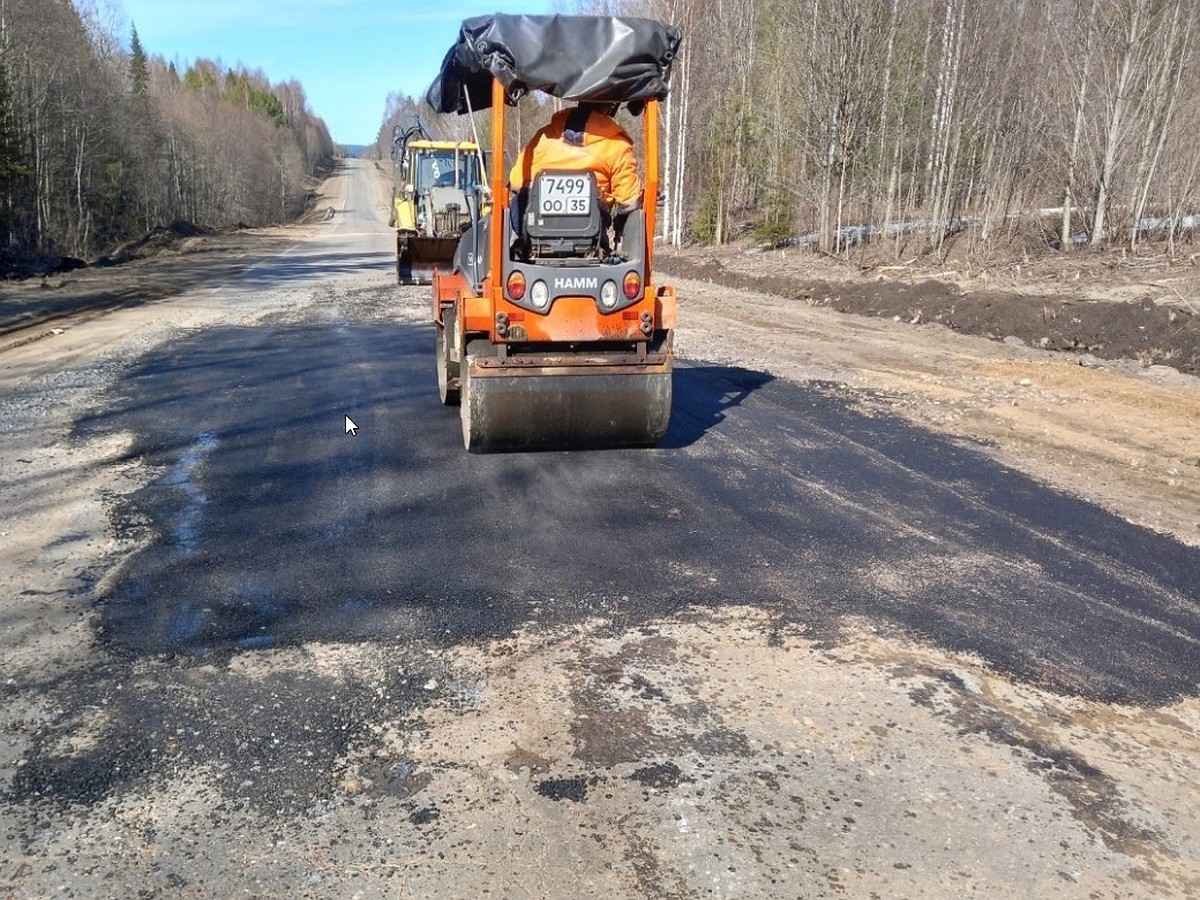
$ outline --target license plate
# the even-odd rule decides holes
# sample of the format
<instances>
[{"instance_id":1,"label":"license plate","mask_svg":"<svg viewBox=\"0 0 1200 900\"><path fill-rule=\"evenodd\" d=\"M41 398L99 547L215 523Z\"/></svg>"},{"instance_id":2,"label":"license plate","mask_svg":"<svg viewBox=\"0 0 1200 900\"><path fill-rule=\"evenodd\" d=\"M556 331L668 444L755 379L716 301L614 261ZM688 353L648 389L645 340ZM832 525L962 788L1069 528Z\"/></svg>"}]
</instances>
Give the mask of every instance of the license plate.
<instances>
[{"instance_id":1,"label":"license plate","mask_svg":"<svg viewBox=\"0 0 1200 900\"><path fill-rule=\"evenodd\" d=\"M541 178L538 211L541 216L585 216L590 214L590 202L589 179L584 176L547 175Z\"/></svg>"}]
</instances>

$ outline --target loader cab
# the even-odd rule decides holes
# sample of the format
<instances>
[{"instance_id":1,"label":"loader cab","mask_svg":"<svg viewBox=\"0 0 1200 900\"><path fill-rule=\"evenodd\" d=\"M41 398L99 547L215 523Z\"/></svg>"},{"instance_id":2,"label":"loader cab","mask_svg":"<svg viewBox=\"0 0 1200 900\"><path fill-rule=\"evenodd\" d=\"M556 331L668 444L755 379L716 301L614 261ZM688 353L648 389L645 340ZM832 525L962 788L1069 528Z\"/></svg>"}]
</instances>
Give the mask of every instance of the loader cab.
<instances>
[{"instance_id":1,"label":"loader cab","mask_svg":"<svg viewBox=\"0 0 1200 900\"><path fill-rule=\"evenodd\" d=\"M423 139L408 141L402 165L403 190L398 202L396 219L402 227L427 236L452 236L461 233L478 213L472 206L485 179L480 162L480 154L474 144L437 141ZM399 204L408 204L408 209L401 209Z\"/></svg>"},{"instance_id":2,"label":"loader cab","mask_svg":"<svg viewBox=\"0 0 1200 900\"><path fill-rule=\"evenodd\" d=\"M484 181L480 168L478 155L475 151L457 146L449 148L432 146L428 147L414 146L408 174L416 194L422 194L435 188L453 188L465 191L475 188Z\"/></svg>"}]
</instances>

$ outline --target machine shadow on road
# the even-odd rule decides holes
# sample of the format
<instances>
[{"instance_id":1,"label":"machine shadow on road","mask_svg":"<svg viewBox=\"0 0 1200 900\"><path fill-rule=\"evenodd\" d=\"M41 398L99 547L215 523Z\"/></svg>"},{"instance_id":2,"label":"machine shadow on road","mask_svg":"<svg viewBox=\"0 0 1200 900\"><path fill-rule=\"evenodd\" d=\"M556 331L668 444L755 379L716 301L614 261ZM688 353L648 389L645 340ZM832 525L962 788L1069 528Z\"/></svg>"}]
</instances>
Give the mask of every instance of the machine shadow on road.
<instances>
[{"instance_id":1,"label":"machine shadow on road","mask_svg":"<svg viewBox=\"0 0 1200 900\"><path fill-rule=\"evenodd\" d=\"M672 382L673 400L671 418L668 431L660 447L664 449L679 449L692 445L710 429L717 426L754 391L774 380L771 374L733 366L680 363L675 366Z\"/></svg>"}]
</instances>

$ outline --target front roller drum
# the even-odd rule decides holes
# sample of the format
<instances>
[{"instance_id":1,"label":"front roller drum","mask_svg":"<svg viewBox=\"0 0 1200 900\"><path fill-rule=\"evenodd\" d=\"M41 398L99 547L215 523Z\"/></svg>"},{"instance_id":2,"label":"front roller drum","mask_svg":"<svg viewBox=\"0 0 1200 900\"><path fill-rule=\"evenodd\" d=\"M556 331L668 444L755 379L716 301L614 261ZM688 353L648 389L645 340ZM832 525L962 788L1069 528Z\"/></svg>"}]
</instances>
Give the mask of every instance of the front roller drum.
<instances>
[{"instance_id":1,"label":"front roller drum","mask_svg":"<svg viewBox=\"0 0 1200 900\"><path fill-rule=\"evenodd\" d=\"M672 396L670 365L605 367L601 366L561 367L513 373L502 367L482 367L470 356L461 365L461 415L464 444L468 450L478 452L649 447L659 444L668 429Z\"/></svg>"}]
</instances>

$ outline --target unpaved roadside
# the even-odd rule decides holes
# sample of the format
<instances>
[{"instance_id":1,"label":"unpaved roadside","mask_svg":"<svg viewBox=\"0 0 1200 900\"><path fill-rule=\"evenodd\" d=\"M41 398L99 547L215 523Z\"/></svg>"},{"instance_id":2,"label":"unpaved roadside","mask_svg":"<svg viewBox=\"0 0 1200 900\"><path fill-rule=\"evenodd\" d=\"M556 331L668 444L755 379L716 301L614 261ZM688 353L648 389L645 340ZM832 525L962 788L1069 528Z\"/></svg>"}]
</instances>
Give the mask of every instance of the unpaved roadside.
<instances>
[{"instance_id":1,"label":"unpaved roadside","mask_svg":"<svg viewBox=\"0 0 1200 900\"><path fill-rule=\"evenodd\" d=\"M147 256L135 257L119 265L89 267L37 278L0 282L0 349L37 338L80 321L120 309L136 308L174 297L186 291L221 285L313 233L312 225L237 230L229 233L178 236L167 233L147 249Z\"/></svg>"}]
</instances>

